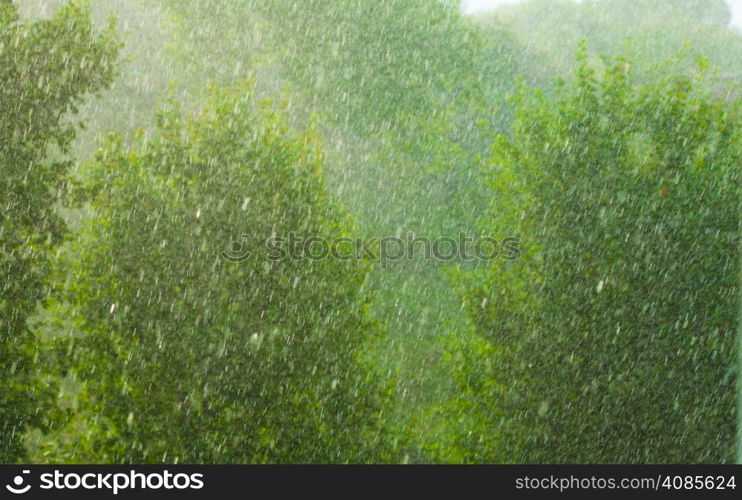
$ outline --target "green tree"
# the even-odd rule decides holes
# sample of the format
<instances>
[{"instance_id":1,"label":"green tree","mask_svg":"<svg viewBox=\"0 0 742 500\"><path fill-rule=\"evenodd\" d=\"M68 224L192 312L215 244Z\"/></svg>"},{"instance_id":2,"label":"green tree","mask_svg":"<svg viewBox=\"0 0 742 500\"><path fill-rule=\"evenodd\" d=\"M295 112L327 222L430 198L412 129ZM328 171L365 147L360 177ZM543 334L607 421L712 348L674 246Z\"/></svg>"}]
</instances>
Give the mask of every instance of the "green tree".
<instances>
[{"instance_id":1,"label":"green tree","mask_svg":"<svg viewBox=\"0 0 742 500\"><path fill-rule=\"evenodd\" d=\"M583 46L576 75L552 101L539 92L525 89L515 99L518 113L511 136L498 137L490 170L494 201L490 230L494 234L515 233L523 239L523 259L463 275L464 294L480 334L491 340L497 349L498 382L507 390L496 406L506 415L502 425L493 420L492 427L502 431L504 453L517 462L732 462L735 431L735 314L739 286L736 275L739 252L739 218L740 110L738 94L716 83L702 59L691 74L686 72L687 62L674 61L659 80L644 84L626 59L606 59L600 70L589 64Z\"/></svg>"},{"instance_id":2,"label":"green tree","mask_svg":"<svg viewBox=\"0 0 742 500\"><path fill-rule=\"evenodd\" d=\"M60 182L68 166L66 154L75 135L75 127L68 120L86 95L100 90L111 84L118 46L112 25L103 33L95 33L91 22L87 2L73 2L58 11L51 20L24 24L11 1L0 2L0 198L2 205L0 212L0 371L4 382L0 395L0 463L18 460L23 454L21 439L27 426L33 420L40 423L38 387L33 383L34 343L27 327L27 319L48 292L44 282L50 250L60 241L65 226L53 208L61 195Z\"/></svg>"},{"instance_id":3,"label":"green tree","mask_svg":"<svg viewBox=\"0 0 742 500\"><path fill-rule=\"evenodd\" d=\"M159 132L128 149L114 135L80 176L79 199L88 201L90 212L62 258L59 270L68 279L61 294L70 305L57 304L56 322L74 333L60 341L59 364L68 364L68 377L80 384L79 411L42 451L61 460L120 462L352 462L379 460L382 444L377 422L381 416L383 393L360 355L379 331L366 315L368 265L362 261L280 257L274 250L291 248L276 238L321 237L330 240L350 234L350 221L327 196L321 172L322 152L313 134L297 135L288 130L284 115L267 102L256 105L249 85L223 90L213 88L209 106L186 120L176 107L159 114ZM74 442L65 444L64 435L75 434Z\"/></svg>"}]
</instances>

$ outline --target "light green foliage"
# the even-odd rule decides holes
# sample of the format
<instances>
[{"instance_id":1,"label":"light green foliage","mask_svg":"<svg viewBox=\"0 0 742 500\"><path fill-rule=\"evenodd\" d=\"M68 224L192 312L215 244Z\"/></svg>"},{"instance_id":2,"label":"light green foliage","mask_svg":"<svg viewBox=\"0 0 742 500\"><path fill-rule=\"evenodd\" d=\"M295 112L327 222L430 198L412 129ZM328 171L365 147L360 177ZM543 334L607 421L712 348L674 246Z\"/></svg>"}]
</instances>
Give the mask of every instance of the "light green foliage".
<instances>
[{"instance_id":1,"label":"light green foliage","mask_svg":"<svg viewBox=\"0 0 742 500\"><path fill-rule=\"evenodd\" d=\"M449 379L452 385L451 396L439 404L428 407L421 413L413 416L411 425L406 429L409 449L418 450L421 460L436 463L466 464L477 463L507 463L513 459L504 455L498 421L502 414L497 405L502 399L504 389L497 381L498 372L496 368L498 361L496 350L490 342L473 332L459 325L440 340L442 352L440 369Z\"/></svg>"},{"instance_id":2,"label":"light green foliage","mask_svg":"<svg viewBox=\"0 0 742 500\"><path fill-rule=\"evenodd\" d=\"M361 261L267 259L265 243L272 235L333 238L348 234L351 226L325 193L321 172L322 153L313 135L297 136L288 130L283 115L267 102L256 107L249 86L225 90L214 89L207 108L186 120L176 108L160 113L158 133L129 149L113 136L85 171L77 194L91 209L75 239L67 246L59 269L69 276L60 295L71 304L78 331L59 360L82 385L79 418L86 422L81 440L93 442L60 449L65 460L120 462L334 462L374 460L380 449L376 421L380 416L380 390L359 356L377 330L366 316L365 280L369 268ZM253 256L242 262L233 262L222 255L232 256L232 241L243 241L239 254L249 249Z\"/></svg>"},{"instance_id":3,"label":"light green foliage","mask_svg":"<svg viewBox=\"0 0 742 500\"><path fill-rule=\"evenodd\" d=\"M493 109L492 102L500 102L511 85L515 65L504 39L485 41L454 7L434 0L342 0L338 2L277 0L265 1L161 0L172 14L179 33L175 53L196 81L208 79L224 83L239 75L257 76L259 88L273 94L288 85L296 117L315 117L328 144L328 174L332 190L338 191L360 218L362 228L376 234L392 234L401 227L430 235L461 228L476 210L475 200L466 197L478 184L465 167L473 156L486 152L486 141L481 129L502 124L501 110ZM459 218L440 207L460 207Z\"/></svg>"},{"instance_id":4,"label":"light green foliage","mask_svg":"<svg viewBox=\"0 0 742 500\"><path fill-rule=\"evenodd\" d=\"M640 85L629 61L609 58L598 68L590 65L583 47L579 68L570 83L560 88L554 102L535 91L524 89L514 100L518 112L511 137L498 137L491 163L491 185L494 199L491 232L509 228L523 237L524 255L520 262L493 266L466 276L466 297L479 332L497 346L498 381L506 388L506 397L495 406L506 414L503 430L504 452L518 462L716 462L733 460L735 368L736 268L739 257L739 219L740 108L732 93L719 91L702 60L691 75L684 72L685 63L671 64L661 80Z\"/></svg>"},{"instance_id":5,"label":"light green foliage","mask_svg":"<svg viewBox=\"0 0 742 500\"><path fill-rule=\"evenodd\" d=\"M20 20L12 3L4 2L0 4L0 161L0 284L0 370L3 386L0 396L0 462L16 461L22 456L21 441L25 427L31 422L44 423L36 406L40 396L31 376L34 361L33 340L26 327L26 320L47 293L44 280L49 252L62 236L65 226L54 212L53 206L60 196L60 182L68 165L66 154L75 135L75 127L65 119L75 113L85 95L96 92L110 84L114 71L114 62L118 48L112 26L100 34L94 32L86 2L73 2L61 9L50 20L27 24Z\"/></svg>"},{"instance_id":6,"label":"light green foliage","mask_svg":"<svg viewBox=\"0 0 742 500\"><path fill-rule=\"evenodd\" d=\"M91 3L91 16L96 26L104 26L112 16L117 22L117 35L121 43L118 65L118 76L102 94L101 98L87 101L80 106L79 115L87 126L78 133L70 152L81 161L90 159L107 133L118 132L127 140L141 127L155 125L152 110L157 108L171 86L171 82L182 76L183 72L170 56L173 29L161 7L157 3L144 0L99 0ZM67 0L25 0L17 4L21 15L31 19L47 19ZM205 83L197 88L202 91L207 87Z\"/></svg>"},{"instance_id":7,"label":"light green foliage","mask_svg":"<svg viewBox=\"0 0 742 500\"><path fill-rule=\"evenodd\" d=\"M649 75L661 61L671 57L689 44L695 53L704 55L715 65L723 69L722 77L742 82L742 68L739 55L742 50L742 41L738 29L729 26L731 15L725 0L592 0L579 3L569 0L527 0L516 5L505 7L480 19L484 33L493 33L496 37L505 28L521 48L525 76L543 86L550 86L555 76L567 76L575 70L573 48L580 39L588 38L593 55L625 55Z\"/></svg>"}]
</instances>

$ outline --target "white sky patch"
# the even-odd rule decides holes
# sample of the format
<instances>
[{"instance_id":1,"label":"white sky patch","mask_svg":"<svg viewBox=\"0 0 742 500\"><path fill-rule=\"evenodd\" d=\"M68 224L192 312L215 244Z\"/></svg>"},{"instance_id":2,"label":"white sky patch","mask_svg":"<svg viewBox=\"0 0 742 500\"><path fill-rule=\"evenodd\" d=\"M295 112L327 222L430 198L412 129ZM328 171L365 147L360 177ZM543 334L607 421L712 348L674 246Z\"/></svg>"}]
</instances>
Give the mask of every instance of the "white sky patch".
<instances>
[{"instance_id":1,"label":"white sky patch","mask_svg":"<svg viewBox=\"0 0 742 500\"><path fill-rule=\"evenodd\" d=\"M497 7L501 5L517 3L520 1L518 0L464 0L462 1L464 12L469 14L487 11Z\"/></svg>"},{"instance_id":2,"label":"white sky patch","mask_svg":"<svg viewBox=\"0 0 742 500\"><path fill-rule=\"evenodd\" d=\"M521 0L463 0L462 2L465 13L470 14L491 10L502 5L518 3ZM742 0L726 0L732 12L732 24L737 27L742 27Z\"/></svg>"}]
</instances>

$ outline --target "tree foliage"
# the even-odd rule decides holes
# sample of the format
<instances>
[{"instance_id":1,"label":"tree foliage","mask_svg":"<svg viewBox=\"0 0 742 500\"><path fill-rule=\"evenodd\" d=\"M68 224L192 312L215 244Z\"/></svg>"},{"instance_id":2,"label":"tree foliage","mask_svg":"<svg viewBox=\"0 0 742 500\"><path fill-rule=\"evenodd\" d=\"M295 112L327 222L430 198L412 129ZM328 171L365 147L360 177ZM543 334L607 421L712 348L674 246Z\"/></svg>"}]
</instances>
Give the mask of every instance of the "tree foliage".
<instances>
[{"instance_id":1,"label":"tree foliage","mask_svg":"<svg viewBox=\"0 0 742 500\"><path fill-rule=\"evenodd\" d=\"M59 242L65 226L52 207L60 196L60 181L69 165L66 154L75 135L75 127L66 118L74 114L85 96L105 88L112 82L118 45L112 26L102 33L96 33L90 20L89 7L85 2L73 2L58 11L52 19L26 24L19 19L15 6L7 1L0 5L0 152L0 275L4 276L0 288L0 369L4 385L0 397L0 462L14 461L22 455L21 438L31 420L38 422L39 411L35 406L39 395L31 374L34 361L33 340L25 322L48 292L44 282L50 250Z\"/></svg>"},{"instance_id":2,"label":"tree foliage","mask_svg":"<svg viewBox=\"0 0 742 500\"><path fill-rule=\"evenodd\" d=\"M160 113L158 133L129 148L112 136L87 169L76 191L81 200L88 200L90 213L73 241L65 249L62 269L71 269L75 279L66 281L62 295L70 307L58 307L57 322L74 333L64 344L69 353L69 376L81 383L80 411L72 425L88 430L84 447L76 442L60 451L70 460L101 460L111 462L262 462L373 461L380 437L375 423L380 414L382 393L364 366L360 351L377 331L366 315L367 293L363 287L369 267L362 262L269 257L267 243L272 237L337 238L350 232L349 220L327 196L321 174L322 154L314 136L291 134L282 115L268 103L254 104L249 85L223 90L213 89L209 104L199 113L185 120L176 108Z\"/></svg>"},{"instance_id":3,"label":"tree foliage","mask_svg":"<svg viewBox=\"0 0 742 500\"><path fill-rule=\"evenodd\" d=\"M713 64L723 69L723 78L740 82L742 78L739 54L742 44L738 29L730 26L731 13L725 0L593 0L578 3L571 0L527 0L479 18L483 33L499 37L502 30L511 33L513 42L520 47L523 74L543 88L551 86L555 76L567 77L577 68L572 51L581 38L589 39L591 55L596 59L599 55L626 56L643 69L646 78L654 78L651 74L661 62L690 46L695 54L703 55Z\"/></svg>"},{"instance_id":4,"label":"tree foliage","mask_svg":"<svg viewBox=\"0 0 742 500\"><path fill-rule=\"evenodd\" d=\"M498 347L498 381L508 389L498 406L507 414L501 429L506 453L518 462L713 462L733 460L735 417L735 339L739 221L740 109L733 93L719 92L704 61L699 61L693 74L687 75L678 63L669 67L660 81L639 84L628 60L607 58L599 68L590 65L583 47L579 68L571 82L562 86L553 102L537 91L525 89L515 98L517 116L511 136L498 137L491 162L490 175L494 201L491 232L514 231L523 238L524 256L519 263L492 266L464 277L465 295L479 332Z\"/></svg>"}]
</instances>

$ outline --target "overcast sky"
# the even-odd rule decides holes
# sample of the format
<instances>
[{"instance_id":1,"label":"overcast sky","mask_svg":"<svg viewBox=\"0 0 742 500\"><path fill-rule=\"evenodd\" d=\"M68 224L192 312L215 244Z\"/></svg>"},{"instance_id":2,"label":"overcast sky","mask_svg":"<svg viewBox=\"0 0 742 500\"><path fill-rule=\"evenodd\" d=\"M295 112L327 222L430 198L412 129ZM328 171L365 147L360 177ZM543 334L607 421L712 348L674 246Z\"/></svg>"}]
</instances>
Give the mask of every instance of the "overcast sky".
<instances>
[{"instance_id":1,"label":"overcast sky","mask_svg":"<svg viewBox=\"0 0 742 500\"><path fill-rule=\"evenodd\" d=\"M516 3L520 0L463 0L464 8L467 13L481 12L503 4ZM742 27L742 0L727 0L727 2L730 6L733 16L732 23L738 27Z\"/></svg>"}]
</instances>

